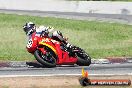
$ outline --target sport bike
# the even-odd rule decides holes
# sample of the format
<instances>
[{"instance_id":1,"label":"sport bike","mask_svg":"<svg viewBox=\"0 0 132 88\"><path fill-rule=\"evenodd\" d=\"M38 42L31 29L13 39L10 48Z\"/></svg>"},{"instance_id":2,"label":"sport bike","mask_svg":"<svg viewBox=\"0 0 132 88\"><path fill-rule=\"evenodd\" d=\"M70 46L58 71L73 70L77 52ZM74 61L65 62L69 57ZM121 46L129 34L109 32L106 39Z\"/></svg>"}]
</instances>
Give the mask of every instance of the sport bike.
<instances>
[{"instance_id":1,"label":"sport bike","mask_svg":"<svg viewBox=\"0 0 132 88\"><path fill-rule=\"evenodd\" d=\"M91 63L91 57L82 49L78 47L74 46L70 49L69 49L62 43L51 38L47 37L38 37L33 34L32 38L29 41L27 45L27 48L28 52L33 54L38 62L44 66L47 67L55 67L57 65L72 65L76 64L80 66L89 66Z\"/></svg>"}]
</instances>

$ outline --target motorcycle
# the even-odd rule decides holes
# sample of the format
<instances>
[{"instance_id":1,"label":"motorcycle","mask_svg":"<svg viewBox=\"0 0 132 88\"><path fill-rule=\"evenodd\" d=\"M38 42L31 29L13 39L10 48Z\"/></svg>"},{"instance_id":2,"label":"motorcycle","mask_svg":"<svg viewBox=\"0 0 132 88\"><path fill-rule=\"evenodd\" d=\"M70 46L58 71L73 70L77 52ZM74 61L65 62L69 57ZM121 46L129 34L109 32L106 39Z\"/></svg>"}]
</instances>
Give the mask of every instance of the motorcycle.
<instances>
[{"instance_id":1,"label":"motorcycle","mask_svg":"<svg viewBox=\"0 0 132 88\"><path fill-rule=\"evenodd\" d=\"M28 52L33 54L38 62L44 66L47 67L56 67L56 65L72 65L76 64L80 66L89 66L91 63L91 57L82 49L78 47L74 46L73 45L72 49L67 49L67 47L63 45L64 44L60 42L48 37L42 36L44 37L39 37L35 36L35 32L32 37L29 41L27 45L27 50Z\"/></svg>"}]
</instances>

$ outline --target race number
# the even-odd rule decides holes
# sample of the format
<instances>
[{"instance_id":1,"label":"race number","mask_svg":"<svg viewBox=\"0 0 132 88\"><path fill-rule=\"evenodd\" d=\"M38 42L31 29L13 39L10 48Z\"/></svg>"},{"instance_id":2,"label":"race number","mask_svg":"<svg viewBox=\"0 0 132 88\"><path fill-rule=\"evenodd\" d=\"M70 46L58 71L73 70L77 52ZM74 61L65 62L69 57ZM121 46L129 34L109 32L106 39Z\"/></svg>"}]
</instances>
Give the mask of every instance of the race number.
<instances>
[{"instance_id":1,"label":"race number","mask_svg":"<svg viewBox=\"0 0 132 88\"><path fill-rule=\"evenodd\" d=\"M27 48L31 48L33 43L32 39L30 39L27 44Z\"/></svg>"}]
</instances>

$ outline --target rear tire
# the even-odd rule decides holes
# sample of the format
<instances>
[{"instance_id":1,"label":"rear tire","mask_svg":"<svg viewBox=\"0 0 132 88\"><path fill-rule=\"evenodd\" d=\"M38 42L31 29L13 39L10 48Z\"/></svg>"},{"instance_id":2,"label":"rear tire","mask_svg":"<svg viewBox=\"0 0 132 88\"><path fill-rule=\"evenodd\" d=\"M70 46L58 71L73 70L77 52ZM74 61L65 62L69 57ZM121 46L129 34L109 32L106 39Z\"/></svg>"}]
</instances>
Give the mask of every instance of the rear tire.
<instances>
[{"instance_id":1,"label":"rear tire","mask_svg":"<svg viewBox=\"0 0 132 88\"><path fill-rule=\"evenodd\" d=\"M50 67L48 68L55 67L56 67L56 58L54 54L48 50L45 52L47 52L45 56L40 50L36 50L34 53L34 55L37 61L43 65L45 67ZM51 50L51 49L50 48L50 50Z\"/></svg>"},{"instance_id":2,"label":"rear tire","mask_svg":"<svg viewBox=\"0 0 132 88\"><path fill-rule=\"evenodd\" d=\"M80 66L89 66L91 63L91 57L82 49L78 47L74 47L78 50L80 51L76 52L76 55L78 59L76 64Z\"/></svg>"}]
</instances>

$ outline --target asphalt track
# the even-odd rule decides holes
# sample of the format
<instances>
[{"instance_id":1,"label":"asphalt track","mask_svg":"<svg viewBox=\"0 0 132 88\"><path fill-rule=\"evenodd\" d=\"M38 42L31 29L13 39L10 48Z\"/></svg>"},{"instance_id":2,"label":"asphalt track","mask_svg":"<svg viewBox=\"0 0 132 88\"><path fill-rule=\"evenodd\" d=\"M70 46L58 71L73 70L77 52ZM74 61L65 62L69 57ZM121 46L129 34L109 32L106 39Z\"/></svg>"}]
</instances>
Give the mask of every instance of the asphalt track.
<instances>
[{"instance_id":1,"label":"asphalt track","mask_svg":"<svg viewBox=\"0 0 132 88\"><path fill-rule=\"evenodd\" d=\"M46 12L38 11L32 11L16 10L12 10L0 9L0 13L12 14L25 15L39 16L44 17L50 17L65 18L69 19L84 20L93 20L102 21L117 22L125 24L132 24L132 16L130 15L111 14L97 14L81 13L63 12L52 12L44 11ZM60 75L80 75L82 67L80 66L61 66L63 67L49 68L43 68L25 67L5 67L0 68L0 77L13 76L43 76ZM121 64L117 63L119 64L93 64L87 67L88 66L83 67L89 72L90 75L132 75L132 63L127 63Z\"/></svg>"},{"instance_id":2,"label":"asphalt track","mask_svg":"<svg viewBox=\"0 0 132 88\"><path fill-rule=\"evenodd\" d=\"M21 76L47 76L62 75L81 75L81 69L84 68L86 72L87 70L89 73L89 75L132 75L132 63L127 63L121 64L117 63L119 64L92 64L89 66L82 66L84 67L80 66L61 66L53 68L45 68L39 67L41 68L27 67L8 67L0 68L0 77Z\"/></svg>"}]
</instances>

